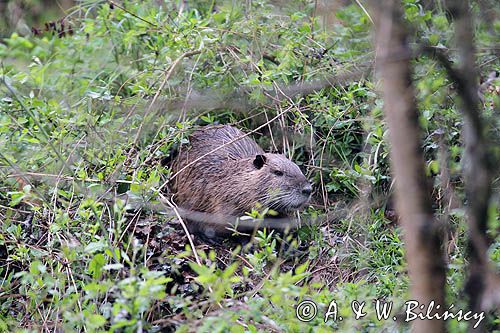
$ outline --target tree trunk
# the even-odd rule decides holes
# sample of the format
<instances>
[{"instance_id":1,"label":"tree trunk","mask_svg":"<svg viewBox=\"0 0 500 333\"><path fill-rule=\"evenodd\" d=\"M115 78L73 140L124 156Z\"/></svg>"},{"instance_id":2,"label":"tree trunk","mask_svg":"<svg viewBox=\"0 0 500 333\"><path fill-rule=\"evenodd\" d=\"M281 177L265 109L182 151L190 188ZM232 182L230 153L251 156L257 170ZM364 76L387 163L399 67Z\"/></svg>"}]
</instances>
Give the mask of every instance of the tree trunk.
<instances>
[{"instance_id":1,"label":"tree trunk","mask_svg":"<svg viewBox=\"0 0 500 333\"><path fill-rule=\"evenodd\" d=\"M441 246L442 237L437 222L434 218L430 198L430 188L424 172L425 166L420 140L420 132L418 120L418 111L411 79L410 61L412 55L407 43L407 33L402 21L403 14L400 2L392 0L372 1L375 23L376 67L382 81L385 117L389 131L391 165L395 183L395 192L396 206L403 231L405 241L412 299L425 306L421 312L425 313L432 300L441 307L430 314L441 313L444 309L445 271ZM412 332L443 332L445 329L443 320L413 320L412 325Z\"/></svg>"},{"instance_id":2,"label":"tree trunk","mask_svg":"<svg viewBox=\"0 0 500 333\"><path fill-rule=\"evenodd\" d=\"M484 128L480 115L480 101L478 91L479 87L475 61L475 49L473 39L474 28L469 10L469 1L448 1L448 9L454 20L456 41L460 59L460 67L456 74L457 91L461 99L461 109L464 116L464 133L465 150L463 168L465 184L469 230L468 252L470 261L469 268L469 276L466 287L466 292L469 298L469 310L476 313L484 310L482 305L489 279L487 274L495 274L490 272L487 253L489 242L487 235L487 216L491 193L491 179L490 162L488 152L488 145L484 137ZM484 331L483 321L480 326L475 331Z\"/></svg>"}]
</instances>

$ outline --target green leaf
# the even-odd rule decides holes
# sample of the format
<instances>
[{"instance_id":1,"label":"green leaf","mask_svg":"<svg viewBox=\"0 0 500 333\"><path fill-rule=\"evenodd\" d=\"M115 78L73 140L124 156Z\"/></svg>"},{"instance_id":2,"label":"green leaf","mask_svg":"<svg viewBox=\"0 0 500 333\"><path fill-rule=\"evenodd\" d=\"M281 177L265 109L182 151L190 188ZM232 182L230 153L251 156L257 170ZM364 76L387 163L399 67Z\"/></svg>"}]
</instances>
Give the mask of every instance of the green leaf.
<instances>
[{"instance_id":1,"label":"green leaf","mask_svg":"<svg viewBox=\"0 0 500 333\"><path fill-rule=\"evenodd\" d=\"M90 262L88 268L89 273L92 274L93 279L98 279L101 277L102 273L102 269L104 266L106 262L105 256L103 254L99 253L94 256Z\"/></svg>"},{"instance_id":2,"label":"green leaf","mask_svg":"<svg viewBox=\"0 0 500 333\"><path fill-rule=\"evenodd\" d=\"M97 242L92 242L87 245L84 249L84 252L87 253L91 254L96 252L101 251L106 248L107 248L107 244L103 241L99 241Z\"/></svg>"}]
</instances>

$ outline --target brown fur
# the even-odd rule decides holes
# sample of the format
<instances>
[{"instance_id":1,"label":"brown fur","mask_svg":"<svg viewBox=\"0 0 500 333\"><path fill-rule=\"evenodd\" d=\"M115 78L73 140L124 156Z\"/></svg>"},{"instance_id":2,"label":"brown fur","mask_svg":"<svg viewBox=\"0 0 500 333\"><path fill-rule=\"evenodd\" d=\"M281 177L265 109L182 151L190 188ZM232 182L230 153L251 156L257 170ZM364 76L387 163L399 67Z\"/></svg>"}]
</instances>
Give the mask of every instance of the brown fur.
<instances>
[{"instance_id":1,"label":"brown fur","mask_svg":"<svg viewBox=\"0 0 500 333\"><path fill-rule=\"evenodd\" d=\"M249 137L240 138L246 135L236 128L227 125L203 127L193 133L190 138L190 147L180 153L173 163L172 172L178 173L173 182L174 200L190 221L190 226L197 231L203 230L208 236L225 233L229 218L234 222L236 216L240 216L256 207L257 202L277 212L282 216L287 216L292 212L302 207L309 199L311 187L297 165L282 155L266 153ZM193 221L197 211L213 217L208 221Z\"/></svg>"}]
</instances>

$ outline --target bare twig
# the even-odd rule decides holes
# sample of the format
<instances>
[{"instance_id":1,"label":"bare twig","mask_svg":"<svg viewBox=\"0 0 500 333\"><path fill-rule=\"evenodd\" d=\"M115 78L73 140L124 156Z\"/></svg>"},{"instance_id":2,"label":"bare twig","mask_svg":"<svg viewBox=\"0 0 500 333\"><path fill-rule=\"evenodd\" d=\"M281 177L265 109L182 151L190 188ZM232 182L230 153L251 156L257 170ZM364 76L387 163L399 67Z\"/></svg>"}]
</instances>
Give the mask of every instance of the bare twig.
<instances>
[{"instance_id":1,"label":"bare twig","mask_svg":"<svg viewBox=\"0 0 500 333\"><path fill-rule=\"evenodd\" d=\"M170 66L165 72L164 78L156 92L145 113L144 116L145 121L141 123L136 135L134 142L135 143L137 142L142 132L142 130L149 114L153 108L160 94L174 71L180 62L186 57L201 53L201 50L191 50L193 51L188 51L181 54Z\"/></svg>"},{"instance_id":2,"label":"bare twig","mask_svg":"<svg viewBox=\"0 0 500 333\"><path fill-rule=\"evenodd\" d=\"M158 194L161 199L162 199L161 202L167 205L173 210L179 221L185 233L194 255L196 261L199 266L203 266L202 265L201 261L197 253L193 240L187 227L179 212L175 206L164 196L158 190Z\"/></svg>"}]
</instances>

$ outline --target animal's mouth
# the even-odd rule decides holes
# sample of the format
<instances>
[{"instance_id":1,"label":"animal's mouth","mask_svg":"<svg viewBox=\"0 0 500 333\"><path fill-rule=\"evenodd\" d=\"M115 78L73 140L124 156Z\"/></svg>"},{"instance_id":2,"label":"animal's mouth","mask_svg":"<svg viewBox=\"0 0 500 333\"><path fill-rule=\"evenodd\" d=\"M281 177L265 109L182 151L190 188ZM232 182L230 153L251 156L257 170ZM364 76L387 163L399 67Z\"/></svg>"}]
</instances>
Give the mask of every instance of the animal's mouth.
<instances>
[{"instance_id":1,"label":"animal's mouth","mask_svg":"<svg viewBox=\"0 0 500 333\"><path fill-rule=\"evenodd\" d=\"M277 212L281 212L285 214L298 210L304 207L310 199L311 195L305 195L302 193L297 193L296 191L292 191L292 192L277 198L274 200L272 199L267 202L268 207L273 210Z\"/></svg>"},{"instance_id":2,"label":"animal's mouth","mask_svg":"<svg viewBox=\"0 0 500 333\"><path fill-rule=\"evenodd\" d=\"M287 209L288 211L292 211L300 209L308 202L308 198L306 199L295 202L289 202L287 205Z\"/></svg>"},{"instance_id":3,"label":"animal's mouth","mask_svg":"<svg viewBox=\"0 0 500 333\"><path fill-rule=\"evenodd\" d=\"M296 211L302 207L304 203L298 203L294 204L288 203L284 205L277 207L270 207L270 209L275 213L271 214L267 214L267 217L274 218L280 218L285 217L291 213Z\"/></svg>"},{"instance_id":4,"label":"animal's mouth","mask_svg":"<svg viewBox=\"0 0 500 333\"><path fill-rule=\"evenodd\" d=\"M303 195L301 196L300 196L298 201L296 203L292 203L291 206L292 207L295 209L301 208L305 206L309 201L311 197L311 195Z\"/></svg>"}]
</instances>

